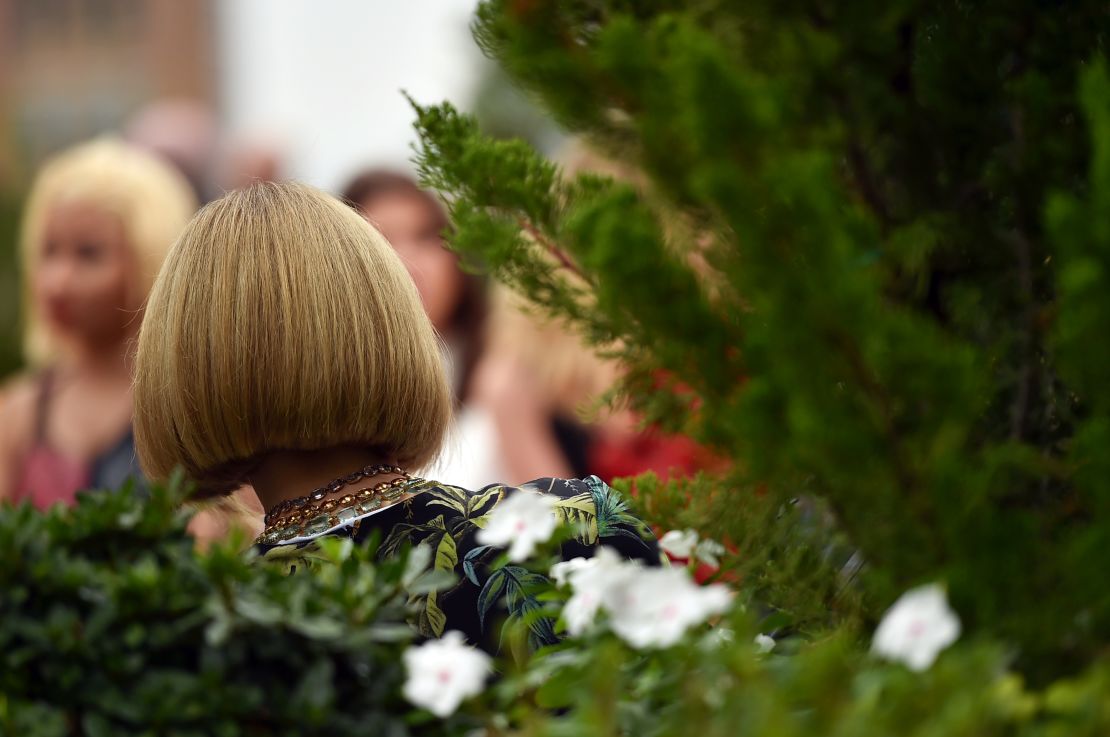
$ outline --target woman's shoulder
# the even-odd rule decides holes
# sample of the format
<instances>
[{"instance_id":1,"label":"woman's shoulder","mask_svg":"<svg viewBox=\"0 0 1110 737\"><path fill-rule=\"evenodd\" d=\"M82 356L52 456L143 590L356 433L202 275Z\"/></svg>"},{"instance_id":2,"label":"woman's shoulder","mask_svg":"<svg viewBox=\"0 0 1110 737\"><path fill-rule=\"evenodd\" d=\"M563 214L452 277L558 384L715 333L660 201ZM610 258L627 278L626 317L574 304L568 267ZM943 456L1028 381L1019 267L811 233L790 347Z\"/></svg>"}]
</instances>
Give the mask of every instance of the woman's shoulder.
<instances>
[{"instance_id":1,"label":"woman's shoulder","mask_svg":"<svg viewBox=\"0 0 1110 737\"><path fill-rule=\"evenodd\" d=\"M627 556L655 560L659 557L657 544L649 526L637 516L629 499L596 476L568 479L547 477L535 479L518 485L491 484L474 491L438 482L430 482L423 497L425 508L436 511L446 510L483 526L498 507L517 494L524 493L540 494L554 498L550 506L558 522L570 525L575 530L569 546L584 549L604 545L613 547Z\"/></svg>"},{"instance_id":2,"label":"woman's shoulder","mask_svg":"<svg viewBox=\"0 0 1110 737\"><path fill-rule=\"evenodd\" d=\"M24 374L8 380L0 388L0 501L13 495L25 460L34 443L36 417L39 400L41 379L33 374Z\"/></svg>"},{"instance_id":3,"label":"woman's shoulder","mask_svg":"<svg viewBox=\"0 0 1110 737\"><path fill-rule=\"evenodd\" d=\"M595 509L599 506L606 508L623 504L624 497L595 475L582 478L572 479L544 477L518 484L498 483L488 484L475 489L471 489L441 481L424 480L421 496L425 504L464 511L462 506L444 503L446 499L466 500L466 509L471 512L481 510L487 512L518 493L531 493L554 497L556 510L572 503L583 509Z\"/></svg>"},{"instance_id":4,"label":"woman's shoulder","mask_svg":"<svg viewBox=\"0 0 1110 737\"><path fill-rule=\"evenodd\" d=\"M500 491L507 495L522 491L545 494L565 498L583 494L619 494L598 477L593 475L581 478L567 478L545 477L530 480L520 484L500 483L491 483L474 489L470 489L443 481L430 479L422 480L427 489L449 489L456 493L472 496L485 496L492 492Z\"/></svg>"},{"instance_id":5,"label":"woman's shoulder","mask_svg":"<svg viewBox=\"0 0 1110 737\"><path fill-rule=\"evenodd\" d=\"M8 380L0 386L0 441L5 447L22 446L29 444L41 391L42 378L33 374L23 374Z\"/></svg>"},{"instance_id":6,"label":"woman's shoulder","mask_svg":"<svg viewBox=\"0 0 1110 737\"><path fill-rule=\"evenodd\" d=\"M41 389L42 377L32 374L21 374L4 381L0 386L0 416L6 421L16 418L24 420L29 420L33 414Z\"/></svg>"},{"instance_id":7,"label":"woman's shoulder","mask_svg":"<svg viewBox=\"0 0 1110 737\"><path fill-rule=\"evenodd\" d=\"M591 495L617 493L598 477L593 475L582 478L552 478L546 477L532 480L520 485L519 489L565 498L586 494Z\"/></svg>"}]
</instances>

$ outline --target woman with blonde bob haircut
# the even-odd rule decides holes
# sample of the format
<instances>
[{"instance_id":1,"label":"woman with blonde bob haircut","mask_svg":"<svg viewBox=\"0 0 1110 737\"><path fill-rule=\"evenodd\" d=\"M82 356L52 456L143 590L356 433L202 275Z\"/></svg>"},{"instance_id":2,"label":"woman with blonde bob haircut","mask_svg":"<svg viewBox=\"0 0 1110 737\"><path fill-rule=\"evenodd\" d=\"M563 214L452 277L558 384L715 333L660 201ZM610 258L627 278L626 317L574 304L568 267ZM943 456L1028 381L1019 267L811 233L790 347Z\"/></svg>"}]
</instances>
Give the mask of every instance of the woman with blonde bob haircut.
<instances>
[{"instance_id":1,"label":"woman with blonde bob haircut","mask_svg":"<svg viewBox=\"0 0 1110 737\"><path fill-rule=\"evenodd\" d=\"M565 557L590 556L602 544L649 563L658 563L658 548L644 525L629 513L623 499L595 477L578 480L540 479L517 488L496 484L474 492L409 474L435 459L447 429L452 401L439 344L412 280L390 244L366 220L334 198L305 185L264 183L231 193L203 208L174 246L152 291L139 339L135 393L137 445L145 472L158 479L181 466L203 496L218 495L249 481L266 508L266 528L256 544L261 559L294 570L320 565L312 550L321 537L343 537L360 543L376 532L381 535L380 555L391 555L404 545L428 544L437 551L432 565L456 573L454 587L419 599L418 629L428 637L459 629L474 643L493 648L501 639L487 629L504 614L521 617L539 606L525 591L504 591L505 579L489 566L521 528L510 524L509 536L497 533L490 521L499 509L539 504L541 512L587 521L563 547ZM535 644L555 642L553 622L527 617ZM553 497L537 503L538 493Z\"/></svg>"},{"instance_id":2,"label":"woman with blonde bob haircut","mask_svg":"<svg viewBox=\"0 0 1110 737\"><path fill-rule=\"evenodd\" d=\"M136 385L136 432L141 463L151 478L163 478L178 464L197 485L199 496L218 495L283 464L286 453L332 448L342 471L350 461L419 467L436 455L448 421L451 402L433 331L424 316L411 281L387 242L358 216L328 196L301 184L260 184L231 193L201 211L176 244L151 295L139 342ZM257 489L265 504L265 482Z\"/></svg>"}]
</instances>

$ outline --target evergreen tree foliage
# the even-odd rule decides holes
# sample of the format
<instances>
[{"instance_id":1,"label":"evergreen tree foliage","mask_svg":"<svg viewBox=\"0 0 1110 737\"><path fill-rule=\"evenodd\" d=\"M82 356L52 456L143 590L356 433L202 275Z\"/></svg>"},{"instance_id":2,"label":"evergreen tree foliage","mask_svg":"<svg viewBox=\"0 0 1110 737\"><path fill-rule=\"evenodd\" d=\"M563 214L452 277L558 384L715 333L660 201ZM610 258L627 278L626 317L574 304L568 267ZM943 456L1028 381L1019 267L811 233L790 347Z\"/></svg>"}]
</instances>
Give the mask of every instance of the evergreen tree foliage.
<instances>
[{"instance_id":1,"label":"evergreen tree foliage","mask_svg":"<svg viewBox=\"0 0 1110 737\"><path fill-rule=\"evenodd\" d=\"M628 366L621 394L650 420L691 434L731 460L731 472L692 484L691 508L673 513L738 546L742 579L805 633L877 617L899 593L920 582L943 580L969 631L1010 643L1021 668L1036 681L1073 672L1104 654L1110 641L1110 375L1110 87L1105 64L1108 12L1104 2L727 2L486 0L479 7L473 31L482 48L567 129L636 174L622 181L590 174L568 175L519 141L493 141L449 105L417 105L421 176L446 196L455 222L450 245ZM848 598L834 581L846 557L864 561ZM651 506L655 485L641 483L643 504Z\"/></svg>"}]
</instances>

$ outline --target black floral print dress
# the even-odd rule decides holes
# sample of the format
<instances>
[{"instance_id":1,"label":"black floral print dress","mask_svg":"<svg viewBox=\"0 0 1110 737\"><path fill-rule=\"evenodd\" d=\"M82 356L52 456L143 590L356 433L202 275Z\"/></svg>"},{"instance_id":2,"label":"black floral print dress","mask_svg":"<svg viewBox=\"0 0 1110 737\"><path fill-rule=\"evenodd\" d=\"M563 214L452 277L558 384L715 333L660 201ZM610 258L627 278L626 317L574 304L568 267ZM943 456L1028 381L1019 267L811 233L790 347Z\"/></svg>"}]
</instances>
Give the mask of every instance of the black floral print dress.
<instances>
[{"instance_id":1,"label":"black floral print dress","mask_svg":"<svg viewBox=\"0 0 1110 737\"><path fill-rule=\"evenodd\" d=\"M376 529L382 536L380 555L392 555L406 545L427 545L433 552L431 566L455 573L458 582L449 589L420 597L416 602L419 615L416 625L422 637L438 637L448 630L460 630L471 642L493 652L501 645L494 626L506 618L523 617L540 607L530 592L544 578L539 574L512 563L495 569L488 565L504 549L477 543L476 536L496 506L520 490L544 493L558 498L553 507L558 521L570 523L576 531L572 539L562 544L562 558L591 557L598 545L609 546L628 558L640 560L649 565L660 565L662 556L650 529L630 512L625 499L594 475L583 479L540 479L515 487L493 484L475 492L429 480L422 483L416 495L405 502L353 519L316 537L276 545L256 544L261 560L294 571L315 566L320 559L313 555L316 540L324 536L346 537L361 543ZM549 618L530 618L529 631L532 647L554 644L559 639Z\"/></svg>"}]
</instances>

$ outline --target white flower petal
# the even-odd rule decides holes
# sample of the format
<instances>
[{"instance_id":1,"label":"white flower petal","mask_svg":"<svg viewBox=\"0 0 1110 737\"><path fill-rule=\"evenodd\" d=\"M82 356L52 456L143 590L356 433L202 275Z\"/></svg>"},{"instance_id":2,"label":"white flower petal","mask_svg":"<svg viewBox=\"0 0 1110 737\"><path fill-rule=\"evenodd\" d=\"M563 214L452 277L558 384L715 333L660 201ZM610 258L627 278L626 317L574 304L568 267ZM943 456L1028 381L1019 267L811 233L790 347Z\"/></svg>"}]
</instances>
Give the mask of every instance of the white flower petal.
<instances>
[{"instance_id":1,"label":"white flower petal","mask_svg":"<svg viewBox=\"0 0 1110 737\"><path fill-rule=\"evenodd\" d=\"M612 590L623 580L642 568L642 563L637 560L628 560L607 545L596 549L594 556L569 573L568 580L574 592L592 591L601 596Z\"/></svg>"},{"instance_id":2,"label":"white flower petal","mask_svg":"<svg viewBox=\"0 0 1110 737\"><path fill-rule=\"evenodd\" d=\"M698 541L698 533L692 529L684 530L671 530L665 533L658 541L659 547L672 557L680 559L689 559L693 553Z\"/></svg>"},{"instance_id":3,"label":"white flower petal","mask_svg":"<svg viewBox=\"0 0 1110 737\"><path fill-rule=\"evenodd\" d=\"M563 614L567 627L568 634L573 637L581 636L593 623L602 603L602 598L593 591L585 591L573 595L567 602L563 610Z\"/></svg>"},{"instance_id":4,"label":"white flower petal","mask_svg":"<svg viewBox=\"0 0 1110 737\"><path fill-rule=\"evenodd\" d=\"M554 564L550 570L549 574L559 588L568 585L571 577L575 572L589 566L592 559L588 559L583 557L577 557L572 559Z\"/></svg>"},{"instance_id":5,"label":"white flower petal","mask_svg":"<svg viewBox=\"0 0 1110 737\"><path fill-rule=\"evenodd\" d=\"M719 567L720 563L720 557L726 553L726 549L722 544L710 539L702 539L697 545L694 551L694 556L697 561L713 567Z\"/></svg>"},{"instance_id":6,"label":"white flower petal","mask_svg":"<svg viewBox=\"0 0 1110 737\"><path fill-rule=\"evenodd\" d=\"M462 701L481 692L490 669L490 659L488 655L466 644L461 633L452 630L438 640L432 640L405 650L403 657L407 677L403 687L403 695L414 705L424 708L442 718L454 712Z\"/></svg>"},{"instance_id":7,"label":"white flower petal","mask_svg":"<svg viewBox=\"0 0 1110 737\"><path fill-rule=\"evenodd\" d=\"M774 649L776 642L773 638L765 634L761 633L754 638L754 643L756 646L756 651L761 654L767 653Z\"/></svg>"},{"instance_id":8,"label":"white flower petal","mask_svg":"<svg viewBox=\"0 0 1110 737\"><path fill-rule=\"evenodd\" d=\"M627 560L611 548L603 546L596 549L593 558L578 558L555 564L551 570L551 575L559 585L566 583L571 586L573 594L564 607L563 614L569 635L577 636L586 631L596 618L597 613L619 588L621 582L643 568L641 562Z\"/></svg>"},{"instance_id":9,"label":"white flower petal","mask_svg":"<svg viewBox=\"0 0 1110 737\"><path fill-rule=\"evenodd\" d=\"M937 584L931 584L910 590L901 596L886 613L875 632L872 644L872 651L883 658L902 663L914 671L921 671L930 667L940 652L958 639L961 629L959 617L949 608L944 588Z\"/></svg>"},{"instance_id":10,"label":"white flower petal","mask_svg":"<svg viewBox=\"0 0 1110 737\"><path fill-rule=\"evenodd\" d=\"M710 585L697 587L698 592L699 619L704 619L722 613L727 610L733 600L733 594L724 584L714 584Z\"/></svg>"},{"instance_id":11,"label":"white flower petal","mask_svg":"<svg viewBox=\"0 0 1110 737\"><path fill-rule=\"evenodd\" d=\"M485 527L478 532L476 538L479 543L501 547L508 547L509 558L514 562L521 562L531 555L538 543L546 542L557 528L557 519L552 508L557 501L554 496L519 490L500 503L490 514Z\"/></svg>"},{"instance_id":12,"label":"white flower petal","mask_svg":"<svg viewBox=\"0 0 1110 737\"><path fill-rule=\"evenodd\" d=\"M654 568L637 570L620 580L606 592L605 605L610 614L611 627L616 634L634 647L667 647L678 641L690 627L704 622L709 617L725 610L731 603L733 597L728 588L720 584L704 587L697 586L684 568Z\"/></svg>"}]
</instances>

